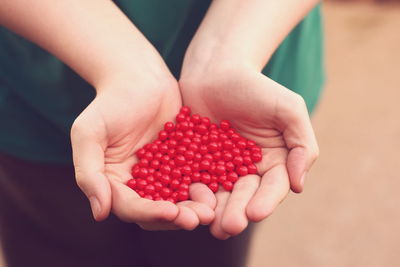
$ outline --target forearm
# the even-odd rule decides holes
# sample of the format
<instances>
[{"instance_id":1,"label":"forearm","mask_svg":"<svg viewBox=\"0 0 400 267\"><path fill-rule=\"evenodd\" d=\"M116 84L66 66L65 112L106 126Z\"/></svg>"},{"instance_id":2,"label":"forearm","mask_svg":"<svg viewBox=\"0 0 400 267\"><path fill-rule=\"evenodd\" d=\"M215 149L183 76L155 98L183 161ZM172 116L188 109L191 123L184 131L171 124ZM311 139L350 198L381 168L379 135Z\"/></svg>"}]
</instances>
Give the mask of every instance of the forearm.
<instances>
[{"instance_id":1,"label":"forearm","mask_svg":"<svg viewBox=\"0 0 400 267\"><path fill-rule=\"evenodd\" d=\"M319 1L317 0L282 0L278 1L272 0L214 0L206 15L189 48L185 58L186 65L191 65L193 60L197 62L201 61L224 62L224 64L236 64L238 63L261 70L278 46L293 28Z\"/></svg>"},{"instance_id":2,"label":"forearm","mask_svg":"<svg viewBox=\"0 0 400 267\"><path fill-rule=\"evenodd\" d=\"M42 0L38 1L26 0L3 0L0 6L0 24L19 34L37 44L56 56L72 68L82 77L98 89L113 80L122 79L126 76L161 75L167 70L161 58L155 49L111 0L56 0Z\"/></svg>"}]
</instances>

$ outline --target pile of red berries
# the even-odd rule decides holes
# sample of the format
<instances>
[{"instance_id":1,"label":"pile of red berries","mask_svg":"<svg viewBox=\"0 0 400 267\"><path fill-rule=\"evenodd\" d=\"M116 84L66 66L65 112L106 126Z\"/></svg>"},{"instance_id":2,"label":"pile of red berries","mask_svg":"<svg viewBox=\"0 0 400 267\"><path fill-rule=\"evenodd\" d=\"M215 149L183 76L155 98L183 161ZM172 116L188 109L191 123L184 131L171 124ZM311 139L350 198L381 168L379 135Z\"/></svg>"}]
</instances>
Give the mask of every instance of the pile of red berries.
<instances>
[{"instance_id":1,"label":"pile of red berries","mask_svg":"<svg viewBox=\"0 0 400 267\"><path fill-rule=\"evenodd\" d=\"M166 200L174 203L189 199L189 184L199 182L206 184L213 192L217 191L220 184L226 191L231 191L239 177L257 173L257 169L254 163L261 161L262 157L261 149L254 141L248 140L231 128L229 121L222 120L219 126L208 119L197 114L191 115L190 107L184 106L176 117L176 124L169 122L165 123L164 129L159 132L158 139L138 150L136 154L139 160L132 168L133 179L128 180L127 185L134 190L142 197L154 200Z\"/></svg>"}]
</instances>

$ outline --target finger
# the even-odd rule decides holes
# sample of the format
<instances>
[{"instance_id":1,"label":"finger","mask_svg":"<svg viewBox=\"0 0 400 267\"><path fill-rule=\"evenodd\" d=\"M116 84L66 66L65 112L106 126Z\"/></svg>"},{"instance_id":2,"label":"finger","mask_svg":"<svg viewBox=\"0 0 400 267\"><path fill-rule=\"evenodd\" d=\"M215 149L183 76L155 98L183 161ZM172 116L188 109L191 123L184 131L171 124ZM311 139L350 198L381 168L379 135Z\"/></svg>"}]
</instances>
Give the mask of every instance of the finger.
<instances>
[{"instance_id":1,"label":"finger","mask_svg":"<svg viewBox=\"0 0 400 267\"><path fill-rule=\"evenodd\" d=\"M291 112L286 113L287 118L283 118L286 123L285 129L283 133L284 138L289 151L287 162L287 166L291 187L294 192L299 193L303 190L304 180L307 173L318 156L319 150L315 136L304 100L300 96L296 97L291 106Z\"/></svg>"},{"instance_id":2,"label":"finger","mask_svg":"<svg viewBox=\"0 0 400 267\"><path fill-rule=\"evenodd\" d=\"M186 206L179 203L177 205L179 208L179 213L175 220L174 219L174 224L180 228L190 231L194 229L198 226L200 222L198 217L194 210Z\"/></svg>"},{"instance_id":3,"label":"finger","mask_svg":"<svg viewBox=\"0 0 400 267\"><path fill-rule=\"evenodd\" d=\"M184 206L189 208L194 211L197 216L199 220L199 223L203 225L207 225L211 223L213 220L215 216L214 210L212 209L207 205L206 204L192 201L186 201L178 203L178 206Z\"/></svg>"},{"instance_id":4,"label":"finger","mask_svg":"<svg viewBox=\"0 0 400 267\"><path fill-rule=\"evenodd\" d=\"M253 196L257 190L260 181L260 177L256 175L247 175L247 176L240 178L235 184L232 192L227 202L223 215L222 219L221 224L223 231L231 235L236 235L240 233L247 227L248 223L248 219L246 213L246 208L250 200Z\"/></svg>"},{"instance_id":5,"label":"finger","mask_svg":"<svg viewBox=\"0 0 400 267\"><path fill-rule=\"evenodd\" d=\"M221 190L215 194L217 201L217 202L215 210L215 218L211 225L210 226L210 231L212 235L218 239L224 240L229 238L230 236L229 234L224 231L221 224L222 222L222 218L227 201L229 198L230 193L224 190L219 189Z\"/></svg>"},{"instance_id":6,"label":"finger","mask_svg":"<svg viewBox=\"0 0 400 267\"><path fill-rule=\"evenodd\" d=\"M247 216L251 221L258 222L264 219L270 215L279 204L287 195L290 187L289 182L288 176L285 165L281 164L272 168L267 172L263 176L261 180L260 185L256 192L250 201L246 209Z\"/></svg>"},{"instance_id":7,"label":"finger","mask_svg":"<svg viewBox=\"0 0 400 267\"><path fill-rule=\"evenodd\" d=\"M76 180L77 184L87 197L89 199L93 215L96 220L100 221L106 218L109 214L111 207L111 189L107 178L104 173L104 151L101 145L94 140L91 135L86 134L84 129L83 131L77 127L73 127L71 131L71 139Z\"/></svg>"},{"instance_id":8,"label":"finger","mask_svg":"<svg viewBox=\"0 0 400 267\"><path fill-rule=\"evenodd\" d=\"M128 222L132 222L140 224L151 223L166 223L171 222L177 218L179 211L178 207L173 203L166 201L154 201L142 198L134 191L125 185L117 181L111 179L110 181L112 192L112 203L113 201L112 210L121 220Z\"/></svg>"},{"instance_id":9,"label":"finger","mask_svg":"<svg viewBox=\"0 0 400 267\"><path fill-rule=\"evenodd\" d=\"M205 204L209 207L214 210L217 202L216 198L214 194L205 184L199 183L194 183L190 185L190 197L193 201Z\"/></svg>"}]
</instances>

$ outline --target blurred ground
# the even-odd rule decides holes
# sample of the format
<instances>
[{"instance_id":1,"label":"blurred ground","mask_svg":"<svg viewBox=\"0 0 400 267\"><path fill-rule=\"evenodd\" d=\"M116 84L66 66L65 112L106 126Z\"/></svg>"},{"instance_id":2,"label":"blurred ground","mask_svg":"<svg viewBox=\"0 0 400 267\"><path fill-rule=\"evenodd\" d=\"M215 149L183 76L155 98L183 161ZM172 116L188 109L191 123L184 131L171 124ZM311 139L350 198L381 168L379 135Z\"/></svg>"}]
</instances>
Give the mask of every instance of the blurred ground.
<instances>
[{"instance_id":1,"label":"blurred ground","mask_svg":"<svg viewBox=\"0 0 400 267\"><path fill-rule=\"evenodd\" d=\"M327 74L328 79L322 102L314 115L313 122L320 146L321 154L319 159L308 178L305 192L300 195L290 195L270 218L260 225L253 244L248 267L338 267L373 267L380 266L391 267L400 266L400 177L398 168L400 164L399 150L400 146L400 54L400 5L383 5L336 3L329 2L324 5L326 33Z\"/></svg>"},{"instance_id":2,"label":"blurred ground","mask_svg":"<svg viewBox=\"0 0 400 267\"><path fill-rule=\"evenodd\" d=\"M400 148L400 65L400 5L384 5L376 6L369 4L326 3L324 8L326 25L326 43L328 80L323 100L313 119L314 125L320 144L321 156L309 176L305 192L300 195L291 195L269 219L259 225L252 247L248 267L374 267L378 266L391 267L400 266L400 197L398 190L400 186L400 176L397 168L400 164L400 159L396 148Z\"/></svg>"}]
</instances>

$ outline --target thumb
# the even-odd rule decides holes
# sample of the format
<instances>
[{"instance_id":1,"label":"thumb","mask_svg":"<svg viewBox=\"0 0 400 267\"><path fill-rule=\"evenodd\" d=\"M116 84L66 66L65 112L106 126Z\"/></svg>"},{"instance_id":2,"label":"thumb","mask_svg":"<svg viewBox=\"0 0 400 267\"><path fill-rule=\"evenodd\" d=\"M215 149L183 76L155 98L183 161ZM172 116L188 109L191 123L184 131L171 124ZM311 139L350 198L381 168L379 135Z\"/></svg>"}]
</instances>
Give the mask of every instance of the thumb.
<instances>
[{"instance_id":1,"label":"thumb","mask_svg":"<svg viewBox=\"0 0 400 267\"><path fill-rule=\"evenodd\" d=\"M85 128L81 128L75 124L71 130L71 139L76 180L77 184L89 200L94 218L98 221L104 220L109 215L111 207L111 191L109 182L104 172L104 151L101 145L95 141L97 139L86 132Z\"/></svg>"},{"instance_id":2,"label":"thumb","mask_svg":"<svg viewBox=\"0 0 400 267\"><path fill-rule=\"evenodd\" d=\"M286 144L289 150L286 168L287 166L292 191L296 193L302 192L305 178L308 172L318 156L319 152L319 149L304 100L299 96L295 105L292 105L291 111L284 120L286 122L285 129L283 133Z\"/></svg>"}]
</instances>

